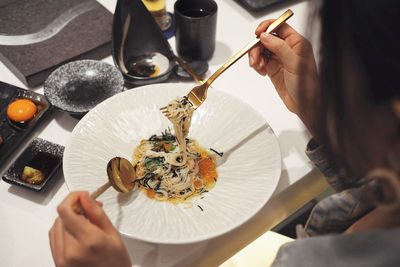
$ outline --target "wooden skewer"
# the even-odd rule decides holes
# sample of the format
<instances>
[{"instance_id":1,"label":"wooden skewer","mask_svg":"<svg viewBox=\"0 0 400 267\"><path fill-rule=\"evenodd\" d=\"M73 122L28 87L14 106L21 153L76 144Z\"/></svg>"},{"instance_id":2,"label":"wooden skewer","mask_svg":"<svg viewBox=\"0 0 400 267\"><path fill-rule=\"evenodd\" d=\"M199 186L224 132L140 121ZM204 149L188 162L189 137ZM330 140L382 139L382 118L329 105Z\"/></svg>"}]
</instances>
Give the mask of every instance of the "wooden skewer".
<instances>
[{"instance_id":1,"label":"wooden skewer","mask_svg":"<svg viewBox=\"0 0 400 267\"><path fill-rule=\"evenodd\" d=\"M95 200L95 199L107 190L111 185L111 184L108 180L107 183L106 183L99 188L91 194L90 195L91 198ZM80 203L81 202L76 202L78 203L74 204L72 208L75 213L79 214L83 214L85 213Z\"/></svg>"},{"instance_id":2,"label":"wooden skewer","mask_svg":"<svg viewBox=\"0 0 400 267\"><path fill-rule=\"evenodd\" d=\"M135 187L135 181L136 177L134 167L127 159L122 158L118 157L115 157L109 161L107 165L107 173L108 181L89 196L94 200L107 190L108 188L112 187L119 192L124 192L124 193L132 191ZM76 202L72 207L72 208L75 213L84 215L85 213L80 202Z\"/></svg>"}]
</instances>

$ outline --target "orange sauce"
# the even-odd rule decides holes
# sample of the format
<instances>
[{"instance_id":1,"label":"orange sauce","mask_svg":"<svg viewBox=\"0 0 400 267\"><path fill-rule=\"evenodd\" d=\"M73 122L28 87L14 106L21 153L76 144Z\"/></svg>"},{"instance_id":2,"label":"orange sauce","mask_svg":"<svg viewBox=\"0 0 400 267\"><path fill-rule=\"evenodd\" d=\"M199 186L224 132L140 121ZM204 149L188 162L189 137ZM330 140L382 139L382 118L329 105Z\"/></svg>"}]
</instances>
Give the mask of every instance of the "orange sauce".
<instances>
[{"instance_id":1,"label":"orange sauce","mask_svg":"<svg viewBox=\"0 0 400 267\"><path fill-rule=\"evenodd\" d=\"M148 189L147 192L147 196L150 198L154 198L155 194L155 191L150 189Z\"/></svg>"},{"instance_id":2,"label":"orange sauce","mask_svg":"<svg viewBox=\"0 0 400 267\"><path fill-rule=\"evenodd\" d=\"M154 77L158 76L159 72L159 67L158 66L154 66L154 73L150 74L149 77Z\"/></svg>"}]
</instances>

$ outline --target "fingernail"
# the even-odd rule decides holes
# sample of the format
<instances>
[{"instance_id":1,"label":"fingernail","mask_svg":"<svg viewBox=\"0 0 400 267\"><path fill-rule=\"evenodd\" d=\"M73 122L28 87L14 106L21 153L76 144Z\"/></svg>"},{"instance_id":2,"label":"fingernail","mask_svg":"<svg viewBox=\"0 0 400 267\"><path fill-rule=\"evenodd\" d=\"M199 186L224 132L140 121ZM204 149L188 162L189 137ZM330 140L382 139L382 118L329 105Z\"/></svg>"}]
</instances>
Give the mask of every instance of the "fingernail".
<instances>
[{"instance_id":1,"label":"fingernail","mask_svg":"<svg viewBox=\"0 0 400 267\"><path fill-rule=\"evenodd\" d=\"M251 55L249 58L250 63L251 67L254 63L254 59Z\"/></svg>"},{"instance_id":2,"label":"fingernail","mask_svg":"<svg viewBox=\"0 0 400 267\"><path fill-rule=\"evenodd\" d=\"M261 38L262 41L266 41L266 42L270 40L270 34L262 33L260 38Z\"/></svg>"}]
</instances>

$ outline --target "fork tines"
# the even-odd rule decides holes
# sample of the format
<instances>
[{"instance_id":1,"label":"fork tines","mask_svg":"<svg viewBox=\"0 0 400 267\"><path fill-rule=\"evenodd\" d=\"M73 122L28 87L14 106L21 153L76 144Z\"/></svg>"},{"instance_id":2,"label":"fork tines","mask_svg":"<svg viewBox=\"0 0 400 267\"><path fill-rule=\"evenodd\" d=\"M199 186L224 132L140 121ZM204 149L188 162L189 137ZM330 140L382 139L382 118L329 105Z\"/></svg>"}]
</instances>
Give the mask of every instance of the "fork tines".
<instances>
[{"instance_id":1,"label":"fork tines","mask_svg":"<svg viewBox=\"0 0 400 267\"><path fill-rule=\"evenodd\" d=\"M162 112L169 120L170 118L171 117L169 112L168 111L166 106L159 109L163 111Z\"/></svg>"}]
</instances>

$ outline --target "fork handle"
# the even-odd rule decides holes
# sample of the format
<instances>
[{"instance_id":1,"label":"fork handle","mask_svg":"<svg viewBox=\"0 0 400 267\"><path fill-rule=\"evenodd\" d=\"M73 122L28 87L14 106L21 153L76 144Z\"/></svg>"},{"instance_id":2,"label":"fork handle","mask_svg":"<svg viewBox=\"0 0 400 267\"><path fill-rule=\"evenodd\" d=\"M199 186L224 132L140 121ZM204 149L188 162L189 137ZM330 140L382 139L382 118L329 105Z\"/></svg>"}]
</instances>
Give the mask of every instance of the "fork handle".
<instances>
[{"instance_id":1,"label":"fork handle","mask_svg":"<svg viewBox=\"0 0 400 267\"><path fill-rule=\"evenodd\" d=\"M254 46L259 42L260 42L259 36L250 42L238 52L233 56L222 66L206 81L207 87L210 86L213 81L221 74L233 64L237 61L243 56ZM275 31L280 25L288 19L294 14L291 9L289 9L285 12L277 19L272 23L270 25L266 31L267 35L268 34Z\"/></svg>"}]
</instances>

